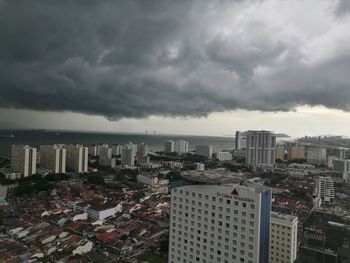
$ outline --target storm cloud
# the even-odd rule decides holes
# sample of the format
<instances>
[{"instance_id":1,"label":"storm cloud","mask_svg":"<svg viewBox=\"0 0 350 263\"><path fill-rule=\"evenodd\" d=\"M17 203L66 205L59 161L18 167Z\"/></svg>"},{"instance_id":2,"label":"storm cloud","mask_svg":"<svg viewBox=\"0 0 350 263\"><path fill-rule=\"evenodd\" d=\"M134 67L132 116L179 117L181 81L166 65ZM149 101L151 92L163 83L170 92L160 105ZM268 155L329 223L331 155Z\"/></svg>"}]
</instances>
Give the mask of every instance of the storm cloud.
<instances>
[{"instance_id":1,"label":"storm cloud","mask_svg":"<svg viewBox=\"0 0 350 263\"><path fill-rule=\"evenodd\" d=\"M350 19L345 13L347 1L340 1L336 6L332 0L318 0L316 6L313 0L299 1L261 0L162 0L142 0L96 1L88 0L52 1L0 0L0 107L49 111L70 111L101 115L111 119L134 117L139 118L151 116L205 116L210 113L239 109L267 111L289 111L300 105L318 105L350 111Z\"/></svg>"}]
</instances>

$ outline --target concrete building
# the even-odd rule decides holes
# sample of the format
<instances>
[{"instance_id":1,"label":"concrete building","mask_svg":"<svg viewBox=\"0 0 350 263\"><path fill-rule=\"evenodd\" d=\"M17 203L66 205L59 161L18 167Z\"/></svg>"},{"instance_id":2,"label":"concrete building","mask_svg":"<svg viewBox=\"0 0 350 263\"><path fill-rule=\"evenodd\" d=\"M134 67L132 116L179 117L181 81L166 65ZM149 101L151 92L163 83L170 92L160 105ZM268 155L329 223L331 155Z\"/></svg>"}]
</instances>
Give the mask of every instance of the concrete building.
<instances>
[{"instance_id":1,"label":"concrete building","mask_svg":"<svg viewBox=\"0 0 350 263\"><path fill-rule=\"evenodd\" d=\"M122 146L118 144L113 145L111 146L112 150L112 155L121 155L121 150Z\"/></svg>"},{"instance_id":2,"label":"concrete building","mask_svg":"<svg viewBox=\"0 0 350 263\"><path fill-rule=\"evenodd\" d=\"M210 185L195 185L178 187L171 190L171 208L169 240L169 263L188 262L224 262L267 263L269 255L270 221L271 203L271 189L263 187L246 187L235 185Z\"/></svg>"},{"instance_id":3,"label":"concrete building","mask_svg":"<svg viewBox=\"0 0 350 263\"><path fill-rule=\"evenodd\" d=\"M330 177L325 177L321 176L316 179L315 183L314 194L313 192L314 197L318 197L322 199L322 203L329 203L327 204L333 203L333 202L335 195L334 182L332 178Z\"/></svg>"},{"instance_id":4,"label":"concrete building","mask_svg":"<svg viewBox=\"0 0 350 263\"><path fill-rule=\"evenodd\" d=\"M147 144L141 143L142 144L138 144L137 147L137 156L141 156L144 157L148 155L149 153L149 146Z\"/></svg>"},{"instance_id":5,"label":"concrete building","mask_svg":"<svg viewBox=\"0 0 350 263\"><path fill-rule=\"evenodd\" d=\"M187 141L180 139L176 141L175 142L175 152L179 153L177 154L187 153L189 150L189 143Z\"/></svg>"},{"instance_id":6,"label":"concrete building","mask_svg":"<svg viewBox=\"0 0 350 263\"><path fill-rule=\"evenodd\" d=\"M297 245L298 221L298 217L291 215L287 215L275 212L271 212L271 223L270 242L269 263L292 263L296 260L297 256Z\"/></svg>"},{"instance_id":7,"label":"concrete building","mask_svg":"<svg viewBox=\"0 0 350 263\"><path fill-rule=\"evenodd\" d=\"M276 148L276 160L285 160L285 155L286 151L284 145L277 145Z\"/></svg>"},{"instance_id":8,"label":"concrete building","mask_svg":"<svg viewBox=\"0 0 350 263\"><path fill-rule=\"evenodd\" d=\"M66 171L66 148L62 145L41 145L40 148L40 167L46 168L47 169L56 174L59 173L65 173Z\"/></svg>"},{"instance_id":9,"label":"concrete building","mask_svg":"<svg viewBox=\"0 0 350 263\"><path fill-rule=\"evenodd\" d=\"M214 154L215 158L219 160L220 161L227 161L232 160L232 153L228 152L226 152L220 151L222 152L217 152Z\"/></svg>"},{"instance_id":10,"label":"concrete building","mask_svg":"<svg viewBox=\"0 0 350 263\"><path fill-rule=\"evenodd\" d=\"M134 166L135 164L135 160L134 149L131 147L124 146L122 149L121 154L121 165L126 166Z\"/></svg>"},{"instance_id":11,"label":"concrete building","mask_svg":"<svg viewBox=\"0 0 350 263\"><path fill-rule=\"evenodd\" d=\"M306 156L307 161L309 164L318 165L325 165L327 161L326 150L326 148L314 147L310 147L307 149Z\"/></svg>"},{"instance_id":12,"label":"concrete building","mask_svg":"<svg viewBox=\"0 0 350 263\"><path fill-rule=\"evenodd\" d=\"M194 163L195 167L196 170L199 171L204 171L205 169L205 164L197 162L198 163Z\"/></svg>"},{"instance_id":13,"label":"concrete building","mask_svg":"<svg viewBox=\"0 0 350 263\"><path fill-rule=\"evenodd\" d=\"M262 167L260 166L269 167L275 165L276 153L276 149L275 151L276 143L276 136L271 133L272 132L266 131L248 131L247 137L246 156L246 165L253 167Z\"/></svg>"},{"instance_id":14,"label":"concrete building","mask_svg":"<svg viewBox=\"0 0 350 263\"><path fill-rule=\"evenodd\" d=\"M196 154L202 156L207 157L205 158L211 159L214 151L213 152L213 148L212 145L196 145Z\"/></svg>"},{"instance_id":15,"label":"concrete building","mask_svg":"<svg viewBox=\"0 0 350 263\"><path fill-rule=\"evenodd\" d=\"M169 141L165 141L164 146L164 151L168 153L176 151L175 150L175 142L171 140L167 140Z\"/></svg>"},{"instance_id":16,"label":"concrete building","mask_svg":"<svg viewBox=\"0 0 350 263\"><path fill-rule=\"evenodd\" d=\"M350 184L350 159L342 160L337 159L333 159L333 170L337 173L342 175L344 180L346 184Z\"/></svg>"},{"instance_id":17,"label":"concrete building","mask_svg":"<svg viewBox=\"0 0 350 263\"><path fill-rule=\"evenodd\" d=\"M241 144L242 136L240 131L236 131L235 140L235 150L240 150L241 148Z\"/></svg>"},{"instance_id":18,"label":"concrete building","mask_svg":"<svg viewBox=\"0 0 350 263\"><path fill-rule=\"evenodd\" d=\"M111 149L108 145L104 145L100 148L99 155L99 165L102 166L107 167L111 166L112 152L112 147Z\"/></svg>"},{"instance_id":19,"label":"concrete building","mask_svg":"<svg viewBox=\"0 0 350 263\"><path fill-rule=\"evenodd\" d=\"M295 143L288 143L286 144L287 158L288 160L303 159L305 159L305 147L299 144Z\"/></svg>"},{"instance_id":20,"label":"concrete building","mask_svg":"<svg viewBox=\"0 0 350 263\"><path fill-rule=\"evenodd\" d=\"M89 146L88 147L88 154L91 156L98 156L98 146L96 145L91 145Z\"/></svg>"},{"instance_id":21,"label":"concrete building","mask_svg":"<svg viewBox=\"0 0 350 263\"><path fill-rule=\"evenodd\" d=\"M29 146L27 145L12 145L11 152L11 169L15 172L21 173L23 177L27 177L36 174L37 153L37 149Z\"/></svg>"},{"instance_id":22,"label":"concrete building","mask_svg":"<svg viewBox=\"0 0 350 263\"><path fill-rule=\"evenodd\" d=\"M152 174L140 174L138 175L137 176L137 182L144 184L146 184L152 186L157 185L159 183L158 178L158 177Z\"/></svg>"},{"instance_id":23,"label":"concrete building","mask_svg":"<svg viewBox=\"0 0 350 263\"><path fill-rule=\"evenodd\" d=\"M88 170L88 148L81 145L73 144L69 145L66 145L66 154L67 158L66 159L66 163L67 169L71 171L80 173L89 171Z\"/></svg>"}]
</instances>

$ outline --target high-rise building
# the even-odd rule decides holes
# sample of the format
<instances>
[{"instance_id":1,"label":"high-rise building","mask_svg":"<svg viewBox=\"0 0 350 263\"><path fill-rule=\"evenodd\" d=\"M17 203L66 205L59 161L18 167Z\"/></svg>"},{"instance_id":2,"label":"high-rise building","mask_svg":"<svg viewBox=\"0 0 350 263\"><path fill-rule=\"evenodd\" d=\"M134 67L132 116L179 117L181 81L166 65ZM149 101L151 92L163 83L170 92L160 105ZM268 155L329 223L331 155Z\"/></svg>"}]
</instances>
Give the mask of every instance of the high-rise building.
<instances>
[{"instance_id":1,"label":"high-rise building","mask_svg":"<svg viewBox=\"0 0 350 263\"><path fill-rule=\"evenodd\" d=\"M121 151L122 145L116 144L111 146L112 150L112 155L121 155Z\"/></svg>"},{"instance_id":2,"label":"high-rise building","mask_svg":"<svg viewBox=\"0 0 350 263\"><path fill-rule=\"evenodd\" d=\"M270 220L271 206L271 189L260 186L252 187L246 187L235 185L192 185L175 188L171 190L171 207L169 249L169 263L188 262L234 262L257 263L267 263L269 255Z\"/></svg>"},{"instance_id":3,"label":"high-rise building","mask_svg":"<svg viewBox=\"0 0 350 263\"><path fill-rule=\"evenodd\" d=\"M175 142L175 152L179 153L177 154L187 153L189 150L189 143L187 141L180 139L176 141Z\"/></svg>"},{"instance_id":4,"label":"high-rise building","mask_svg":"<svg viewBox=\"0 0 350 263\"><path fill-rule=\"evenodd\" d=\"M168 153L174 152L175 150L175 145L174 141L170 140L166 141L165 140L164 147L164 151Z\"/></svg>"},{"instance_id":5,"label":"high-rise building","mask_svg":"<svg viewBox=\"0 0 350 263\"><path fill-rule=\"evenodd\" d=\"M271 212L271 221L270 244L269 259L269 263L292 263L296 260L297 254L297 244L298 222L298 217L292 215L288 215L275 212Z\"/></svg>"},{"instance_id":6,"label":"high-rise building","mask_svg":"<svg viewBox=\"0 0 350 263\"><path fill-rule=\"evenodd\" d=\"M324 203L333 203L335 196L334 182L332 178L330 177L325 177L321 176L317 178L315 182L314 193L313 192L314 197L318 197L321 198L323 204Z\"/></svg>"},{"instance_id":7,"label":"high-rise building","mask_svg":"<svg viewBox=\"0 0 350 263\"><path fill-rule=\"evenodd\" d=\"M121 165L128 166L134 166L135 164L135 160L134 149L131 147L124 146L122 149L121 154Z\"/></svg>"},{"instance_id":8,"label":"high-rise building","mask_svg":"<svg viewBox=\"0 0 350 263\"><path fill-rule=\"evenodd\" d=\"M204 171L205 169L205 164L197 162L198 163L194 163L195 167L196 170L199 171Z\"/></svg>"},{"instance_id":9,"label":"high-rise building","mask_svg":"<svg viewBox=\"0 0 350 263\"><path fill-rule=\"evenodd\" d=\"M37 149L29 146L27 145L12 145L11 152L11 167L14 172L16 172L21 173L23 177L27 177L36 174L36 165L37 153Z\"/></svg>"},{"instance_id":10,"label":"high-rise building","mask_svg":"<svg viewBox=\"0 0 350 263\"><path fill-rule=\"evenodd\" d=\"M88 147L88 154L91 156L98 156L98 146L96 145L91 145L89 146Z\"/></svg>"},{"instance_id":11,"label":"high-rise building","mask_svg":"<svg viewBox=\"0 0 350 263\"><path fill-rule=\"evenodd\" d=\"M246 165L253 167L263 167L261 166L267 167L275 165L275 158L276 136L268 131L248 131L247 137L246 148Z\"/></svg>"},{"instance_id":12,"label":"high-rise building","mask_svg":"<svg viewBox=\"0 0 350 263\"><path fill-rule=\"evenodd\" d=\"M326 164L327 158L326 152L326 148L314 147L309 147L306 152L306 157L307 161L309 164L318 165L322 165Z\"/></svg>"},{"instance_id":13,"label":"high-rise building","mask_svg":"<svg viewBox=\"0 0 350 263\"><path fill-rule=\"evenodd\" d=\"M285 149L284 145L277 145L276 148L276 160L284 160L285 158Z\"/></svg>"},{"instance_id":14,"label":"high-rise building","mask_svg":"<svg viewBox=\"0 0 350 263\"><path fill-rule=\"evenodd\" d=\"M149 146L147 144L141 143L142 144L138 144L137 147L137 156L141 156L143 157L148 155L149 153Z\"/></svg>"},{"instance_id":15,"label":"high-rise building","mask_svg":"<svg viewBox=\"0 0 350 263\"><path fill-rule=\"evenodd\" d=\"M111 166L112 152L112 148L111 148L106 144L101 147L99 153L99 165L106 167L107 167Z\"/></svg>"},{"instance_id":16,"label":"high-rise building","mask_svg":"<svg viewBox=\"0 0 350 263\"><path fill-rule=\"evenodd\" d=\"M342 160L337 159L333 159L333 168L335 172L342 175L344 180L346 184L350 184L350 159Z\"/></svg>"},{"instance_id":17,"label":"high-rise building","mask_svg":"<svg viewBox=\"0 0 350 263\"><path fill-rule=\"evenodd\" d=\"M41 145L40 148L40 166L49 170L56 174L59 173L65 173L66 171L66 148L62 145Z\"/></svg>"},{"instance_id":18,"label":"high-rise building","mask_svg":"<svg viewBox=\"0 0 350 263\"><path fill-rule=\"evenodd\" d=\"M235 150L240 150L241 148L241 142L242 138L241 133L240 131L236 131L235 140Z\"/></svg>"},{"instance_id":19,"label":"high-rise building","mask_svg":"<svg viewBox=\"0 0 350 263\"><path fill-rule=\"evenodd\" d=\"M213 154L213 149L212 145L196 145L196 154L202 156L207 157L205 158L211 159Z\"/></svg>"},{"instance_id":20,"label":"high-rise building","mask_svg":"<svg viewBox=\"0 0 350 263\"><path fill-rule=\"evenodd\" d=\"M83 145L72 144L70 145L66 145L66 165L68 170L80 173L89 171L88 170L88 148L83 146Z\"/></svg>"},{"instance_id":21,"label":"high-rise building","mask_svg":"<svg viewBox=\"0 0 350 263\"><path fill-rule=\"evenodd\" d=\"M300 159L304 159L305 157L305 147L299 144L294 143L287 143L286 146L287 156L288 160Z\"/></svg>"}]
</instances>

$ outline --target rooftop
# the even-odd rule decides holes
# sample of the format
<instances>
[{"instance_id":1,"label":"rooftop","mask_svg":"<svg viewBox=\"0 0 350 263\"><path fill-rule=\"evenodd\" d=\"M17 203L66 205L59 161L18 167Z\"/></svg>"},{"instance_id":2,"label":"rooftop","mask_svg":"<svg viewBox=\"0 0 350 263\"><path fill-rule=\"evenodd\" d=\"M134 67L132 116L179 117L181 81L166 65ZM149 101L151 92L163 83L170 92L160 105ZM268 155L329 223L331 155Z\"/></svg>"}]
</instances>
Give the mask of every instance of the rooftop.
<instances>
[{"instance_id":1,"label":"rooftop","mask_svg":"<svg viewBox=\"0 0 350 263\"><path fill-rule=\"evenodd\" d=\"M237 183L246 181L248 178L240 173L233 172L229 172L224 170L208 170L202 171L192 170L188 170L190 171L185 171L181 173L181 176L188 180L193 181L195 181L205 183Z\"/></svg>"}]
</instances>

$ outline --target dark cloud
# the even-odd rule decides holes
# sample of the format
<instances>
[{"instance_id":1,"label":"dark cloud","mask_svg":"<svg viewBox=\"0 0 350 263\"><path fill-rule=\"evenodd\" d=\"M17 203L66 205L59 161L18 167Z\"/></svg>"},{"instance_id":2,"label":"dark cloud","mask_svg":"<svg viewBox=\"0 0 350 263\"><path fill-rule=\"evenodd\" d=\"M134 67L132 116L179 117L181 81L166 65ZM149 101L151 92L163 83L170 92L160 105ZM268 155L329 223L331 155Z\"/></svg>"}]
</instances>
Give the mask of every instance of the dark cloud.
<instances>
[{"instance_id":1,"label":"dark cloud","mask_svg":"<svg viewBox=\"0 0 350 263\"><path fill-rule=\"evenodd\" d=\"M146 117L151 115L174 116L204 116L211 112L238 109L269 111L288 111L301 104L318 105L349 110L350 93L349 58L341 54L315 64L305 64L297 42L283 35L276 26L254 17L243 24L239 22L240 9L249 5L261 5L262 1L205 1L201 0L159 1L130 0L106 1L74 0L70 1L50 1L0 0L0 107L30 109L45 111L71 111L102 115L112 119L127 117Z\"/></svg>"},{"instance_id":2,"label":"dark cloud","mask_svg":"<svg viewBox=\"0 0 350 263\"><path fill-rule=\"evenodd\" d=\"M338 3L337 3L335 11L338 16L342 17L349 14L350 12L350 1L348 0L338 0Z\"/></svg>"}]
</instances>

